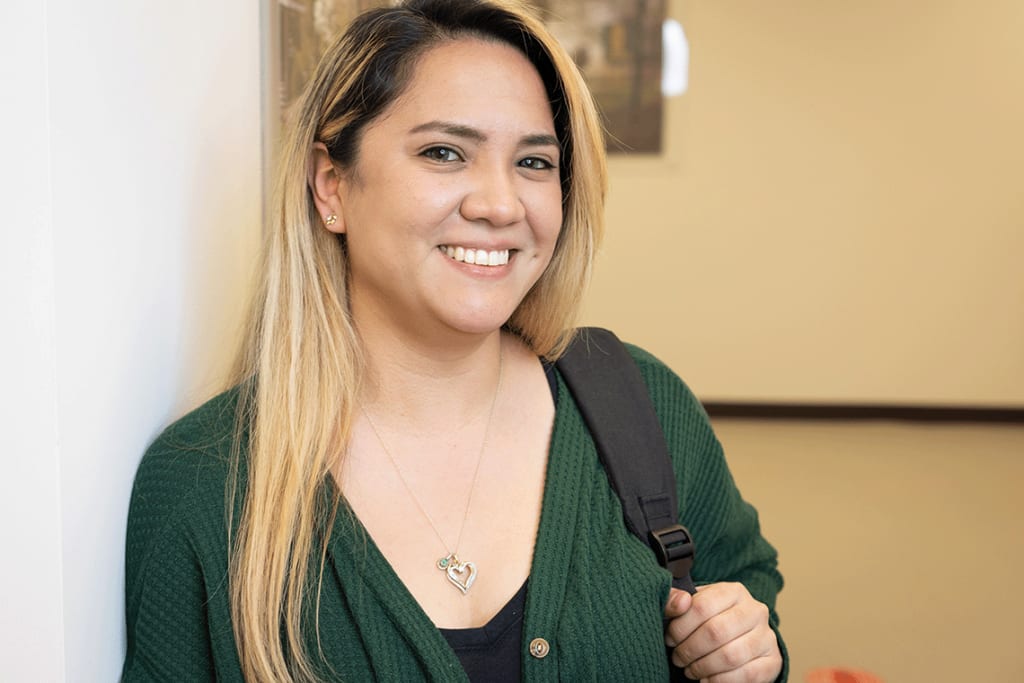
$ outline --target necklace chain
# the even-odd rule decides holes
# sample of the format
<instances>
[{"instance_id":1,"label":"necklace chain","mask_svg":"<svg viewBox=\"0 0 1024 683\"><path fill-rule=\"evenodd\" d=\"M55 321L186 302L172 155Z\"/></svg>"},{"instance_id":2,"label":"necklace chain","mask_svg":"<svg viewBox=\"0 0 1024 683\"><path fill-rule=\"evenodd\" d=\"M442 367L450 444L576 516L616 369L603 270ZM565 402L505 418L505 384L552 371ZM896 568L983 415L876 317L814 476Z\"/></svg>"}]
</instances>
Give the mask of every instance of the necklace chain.
<instances>
[{"instance_id":1,"label":"necklace chain","mask_svg":"<svg viewBox=\"0 0 1024 683\"><path fill-rule=\"evenodd\" d=\"M456 542L453 549L448 545L434 521L414 492L397 460L392 453L366 409L361 407L363 414L413 502L430 526L435 535L447 552L446 556L439 559L436 564L437 568L445 571L449 581L464 594L475 581L477 570L473 563L460 561L457 554L465 527L469 515L479 473L485 451L493 416L503 377L503 354L499 344L498 376L488 413L483 436L477 458Z\"/></svg>"}]
</instances>

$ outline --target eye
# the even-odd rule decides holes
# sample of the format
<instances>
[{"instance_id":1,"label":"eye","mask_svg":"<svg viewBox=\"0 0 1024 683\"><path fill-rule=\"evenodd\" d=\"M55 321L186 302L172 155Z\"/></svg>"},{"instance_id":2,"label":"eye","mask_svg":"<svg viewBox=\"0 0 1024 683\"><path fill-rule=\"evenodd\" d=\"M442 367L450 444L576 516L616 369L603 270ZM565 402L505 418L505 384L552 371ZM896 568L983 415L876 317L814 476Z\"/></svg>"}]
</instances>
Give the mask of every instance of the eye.
<instances>
[{"instance_id":1,"label":"eye","mask_svg":"<svg viewBox=\"0 0 1024 683\"><path fill-rule=\"evenodd\" d=\"M421 152L421 156L423 156L434 161L445 163L457 162L462 160L461 155L452 148L443 146L433 146Z\"/></svg>"},{"instance_id":2,"label":"eye","mask_svg":"<svg viewBox=\"0 0 1024 683\"><path fill-rule=\"evenodd\" d=\"M554 164L547 160L539 157L527 157L519 162L520 166L533 170L549 170L555 168Z\"/></svg>"}]
</instances>

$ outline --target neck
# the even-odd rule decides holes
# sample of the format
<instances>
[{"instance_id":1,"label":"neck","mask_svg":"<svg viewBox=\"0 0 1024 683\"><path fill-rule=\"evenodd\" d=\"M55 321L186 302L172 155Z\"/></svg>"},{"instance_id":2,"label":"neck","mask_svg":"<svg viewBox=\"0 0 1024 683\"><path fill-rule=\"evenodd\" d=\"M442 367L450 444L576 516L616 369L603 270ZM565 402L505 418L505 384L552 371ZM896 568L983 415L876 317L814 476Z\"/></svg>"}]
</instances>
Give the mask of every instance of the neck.
<instances>
[{"instance_id":1,"label":"neck","mask_svg":"<svg viewBox=\"0 0 1024 683\"><path fill-rule=\"evenodd\" d=\"M460 423L477 416L491 402L498 378L501 348L506 341L499 330L478 336L461 335L458 339L450 338L440 344L431 344L419 339L411 341L392 335L379 335L360 329L368 373L360 397L362 404L374 413L394 416L411 426L452 425L454 420Z\"/></svg>"}]
</instances>

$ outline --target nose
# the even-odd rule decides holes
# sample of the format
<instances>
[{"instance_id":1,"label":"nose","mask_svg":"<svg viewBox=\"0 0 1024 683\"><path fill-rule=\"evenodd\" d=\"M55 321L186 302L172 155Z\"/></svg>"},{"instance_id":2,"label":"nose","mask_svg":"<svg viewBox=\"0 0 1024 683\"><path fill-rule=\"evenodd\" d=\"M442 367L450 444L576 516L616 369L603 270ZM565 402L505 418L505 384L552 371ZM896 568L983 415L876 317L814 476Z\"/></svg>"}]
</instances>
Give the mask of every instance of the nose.
<instances>
[{"instance_id":1,"label":"nose","mask_svg":"<svg viewBox=\"0 0 1024 683\"><path fill-rule=\"evenodd\" d=\"M478 169L472 176L471 184L460 205L460 213L467 221L483 221L497 227L513 224L525 218L525 207L519 194L516 182L516 175L514 169L489 167Z\"/></svg>"}]
</instances>

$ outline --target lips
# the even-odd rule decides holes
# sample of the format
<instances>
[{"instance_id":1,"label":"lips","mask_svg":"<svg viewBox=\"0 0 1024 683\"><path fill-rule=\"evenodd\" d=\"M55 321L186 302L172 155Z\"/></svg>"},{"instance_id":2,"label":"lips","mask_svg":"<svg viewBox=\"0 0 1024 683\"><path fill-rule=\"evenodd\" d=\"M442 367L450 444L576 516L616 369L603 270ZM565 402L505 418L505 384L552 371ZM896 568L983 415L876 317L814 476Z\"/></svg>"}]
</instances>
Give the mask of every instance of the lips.
<instances>
[{"instance_id":1,"label":"lips","mask_svg":"<svg viewBox=\"0 0 1024 683\"><path fill-rule=\"evenodd\" d=\"M509 262L510 254L510 249L494 250L478 249L452 245L442 245L438 248L454 261L475 265L491 267L505 265Z\"/></svg>"}]
</instances>

